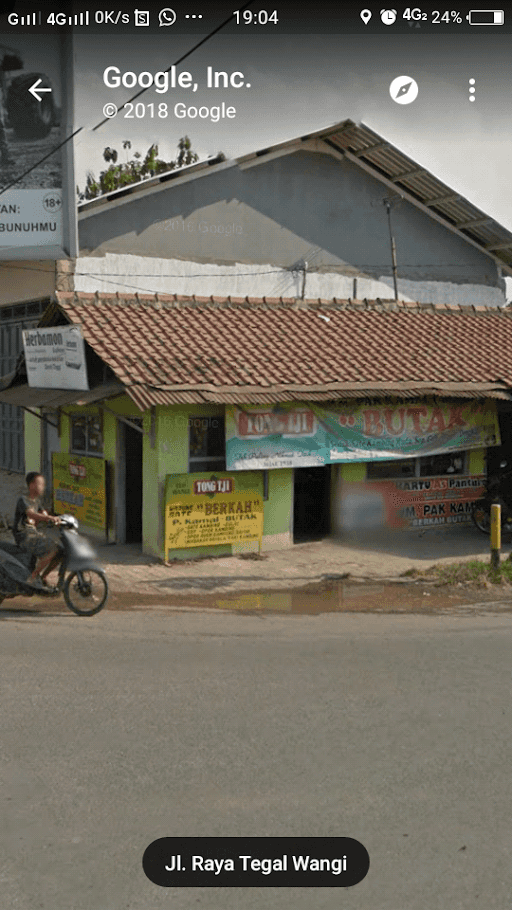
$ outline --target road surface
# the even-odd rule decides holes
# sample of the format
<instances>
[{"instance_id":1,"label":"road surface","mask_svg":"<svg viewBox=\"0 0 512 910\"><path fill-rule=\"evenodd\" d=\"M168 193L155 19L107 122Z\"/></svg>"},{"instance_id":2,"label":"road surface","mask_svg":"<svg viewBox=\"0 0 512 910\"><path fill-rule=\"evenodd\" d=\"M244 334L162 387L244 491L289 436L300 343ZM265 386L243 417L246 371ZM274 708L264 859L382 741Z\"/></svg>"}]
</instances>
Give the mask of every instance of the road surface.
<instances>
[{"instance_id":1,"label":"road surface","mask_svg":"<svg viewBox=\"0 0 512 910\"><path fill-rule=\"evenodd\" d=\"M511 906L511 683L512 615L379 615L350 613L311 615L246 614L188 607L185 594L182 607L154 604L147 610L105 611L90 619L76 617L56 604L54 614L0 610L1 719L0 724L1 800L0 881L2 910L277 910L481 910ZM371 862L368 876L354 888L282 889L163 889L149 882L140 867L145 848L158 837L205 837L353 837L367 848Z\"/></svg>"}]
</instances>

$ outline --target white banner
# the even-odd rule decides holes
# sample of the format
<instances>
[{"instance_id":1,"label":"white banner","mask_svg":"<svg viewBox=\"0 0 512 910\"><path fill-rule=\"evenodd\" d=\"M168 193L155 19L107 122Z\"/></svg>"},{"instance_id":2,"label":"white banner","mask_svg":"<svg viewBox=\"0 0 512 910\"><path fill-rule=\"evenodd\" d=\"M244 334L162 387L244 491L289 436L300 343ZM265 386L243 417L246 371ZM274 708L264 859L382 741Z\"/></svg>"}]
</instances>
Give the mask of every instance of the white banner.
<instances>
[{"instance_id":1,"label":"white banner","mask_svg":"<svg viewBox=\"0 0 512 910\"><path fill-rule=\"evenodd\" d=\"M20 247L58 247L63 245L62 205L62 189L14 189L3 194L0 200L0 246L5 248Z\"/></svg>"},{"instance_id":2,"label":"white banner","mask_svg":"<svg viewBox=\"0 0 512 910\"><path fill-rule=\"evenodd\" d=\"M78 390L89 390L85 356L85 347L81 327L77 326L52 326L22 331L28 381L29 387L40 388Z\"/></svg>"}]
</instances>

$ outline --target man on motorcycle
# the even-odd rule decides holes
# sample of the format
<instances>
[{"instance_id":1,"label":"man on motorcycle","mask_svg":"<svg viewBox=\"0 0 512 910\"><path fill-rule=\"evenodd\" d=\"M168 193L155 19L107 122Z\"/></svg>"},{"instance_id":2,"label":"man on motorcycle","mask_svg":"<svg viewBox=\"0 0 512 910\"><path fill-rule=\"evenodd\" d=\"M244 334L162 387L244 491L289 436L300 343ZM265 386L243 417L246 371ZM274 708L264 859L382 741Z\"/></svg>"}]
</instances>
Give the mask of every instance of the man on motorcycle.
<instances>
[{"instance_id":1,"label":"man on motorcycle","mask_svg":"<svg viewBox=\"0 0 512 910\"><path fill-rule=\"evenodd\" d=\"M35 566L27 581L31 584L38 584L46 585L45 579L48 574L59 563L60 552L54 541L47 537L40 525L58 524L60 520L57 516L52 516L42 508L41 501L45 491L45 478L37 472L29 472L26 477L28 491L26 495L20 496L17 502L14 520L13 533L17 545L32 557L36 558Z\"/></svg>"}]
</instances>

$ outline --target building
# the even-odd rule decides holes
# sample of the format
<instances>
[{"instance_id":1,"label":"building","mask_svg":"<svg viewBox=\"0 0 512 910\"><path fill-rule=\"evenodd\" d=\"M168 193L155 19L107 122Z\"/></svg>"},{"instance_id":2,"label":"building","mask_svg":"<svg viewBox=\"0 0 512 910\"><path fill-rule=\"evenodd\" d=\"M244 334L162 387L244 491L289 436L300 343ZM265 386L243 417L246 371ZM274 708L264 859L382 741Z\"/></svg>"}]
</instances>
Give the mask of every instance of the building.
<instances>
[{"instance_id":1,"label":"building","mask_svg":"<svg viewBox=\"0 0 512 910\"><path fill-rule=\"evenodd\" d=\"M91 293L155 293L209 296L381 299L393 298L421 303L499 306L506 304L504 275L512 275L512 234L368 127L345 121L311 134L232 160L211 159L108 194L79 206L79 248L72 290ZM396 277L391 252L390 224L396 250Z\"/></svg>"},{"instance_id":2,"label":"building","mask_svg":"<svg viewBox=\"0 0 512 910\"><path fill-rule=\"evenodd\" d=\"M499 350L507 350L504 275L512 275L512 234L367 127L347 121L231 161L216 158L133 185L79 207L79 259L54 263L4 263L0 270L0 338L3 346L2 451L19 453L1 466L17 470L41 469L71 500L76 493L69 478L85 469L80 459L92 459L97 496L80 519L113 541L141 540L146 552L165 556L162 503L170 496L169 476L235 472L241 484L240 464L233 468L235 409L259 408L258 420L280 427L274 408L301 409L289 419L311 431L323 452L322 462L292 445L293 458L248 459L239 436L240 457L257 475L247 478L248 501L263 514L262 546L287 546L307 536L386 524L467 520L469 504L459 511L450 499L449 514L433 509L446 490L464 490L465 503L478 496L485 470L485 450L495 451L479 428L494 408L505 415L510 387ZM479 445L465 445L442 469L473 481L462 488L443 481L439 456L454 451L439 443L430 465L404 448L404 466L391 478L376 458L369 473L361 456L331 459L332 433L317 437L318 421L339 428L341 419L366 420L355 408L362 403L385 409L375 426L390 427L398 439L401 423L449 432L450 412L402 413L403 408L449 406L449 402L480 402L467 416ZM85 337L89 388L79 393L23 387L20 329L37 325L78 324ZM492 333L492 346L475 355L476 335L483 325ZM406 333L409 355L402 368L401 336ZM297 345L301 353L300 367L288 373ZM501 437L506 437L508 423L502 416ZM224 541L214 552L232 552ZM20 407L26 408L24 438ZM464 367L474 363L474 376Z\"/></svg>"},{"instance_id":3,"label":"building","mask_svg":"<svg viewBox=\"0 0 512 910\"><path fill-rule=\"evenodd\" d=\"M61 292L45 313L38 332L56 336L65 325L81 326L85 343L89 388L86 392L29 388L24 357L0 390L1 402L30 408L51 407L57 414L59 447L54 459L54 504L57 511L74 510L89 531L107 534L110 541L142 540L143 552L164 558L228 554L260 545L263 549L282 548L306 539L395 528L404 530L471 521L471 502L481 494L488 456L510 444L508 427L512 395L512 370L503 354L512 345L512 312L507 309L425 305L379 301L187 298L156 296L93 295ZM43 434L35 412L26 418L26 467L39 470Z\"/></svg>"}]
</instances>

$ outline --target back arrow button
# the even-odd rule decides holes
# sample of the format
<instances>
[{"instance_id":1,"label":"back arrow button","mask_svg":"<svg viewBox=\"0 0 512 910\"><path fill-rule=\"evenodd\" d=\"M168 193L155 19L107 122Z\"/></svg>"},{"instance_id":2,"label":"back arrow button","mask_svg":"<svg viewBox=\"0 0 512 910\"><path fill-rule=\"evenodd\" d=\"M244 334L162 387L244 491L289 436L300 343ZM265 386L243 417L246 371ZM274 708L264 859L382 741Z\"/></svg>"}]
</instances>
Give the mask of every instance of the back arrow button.
<instances>
[{"instance_id":1,"label":"back arrow button","mask_svg":"<svg viewBox=\"0 0 512 910\"><path fill-rule=\"evenodd\" d=\"M42 99L38 93L45 92L51 92L53 88L49 87L43 87L39 85L42 81L40 77L28 90L39 103Z\"/></svg>"}]
</instances>

